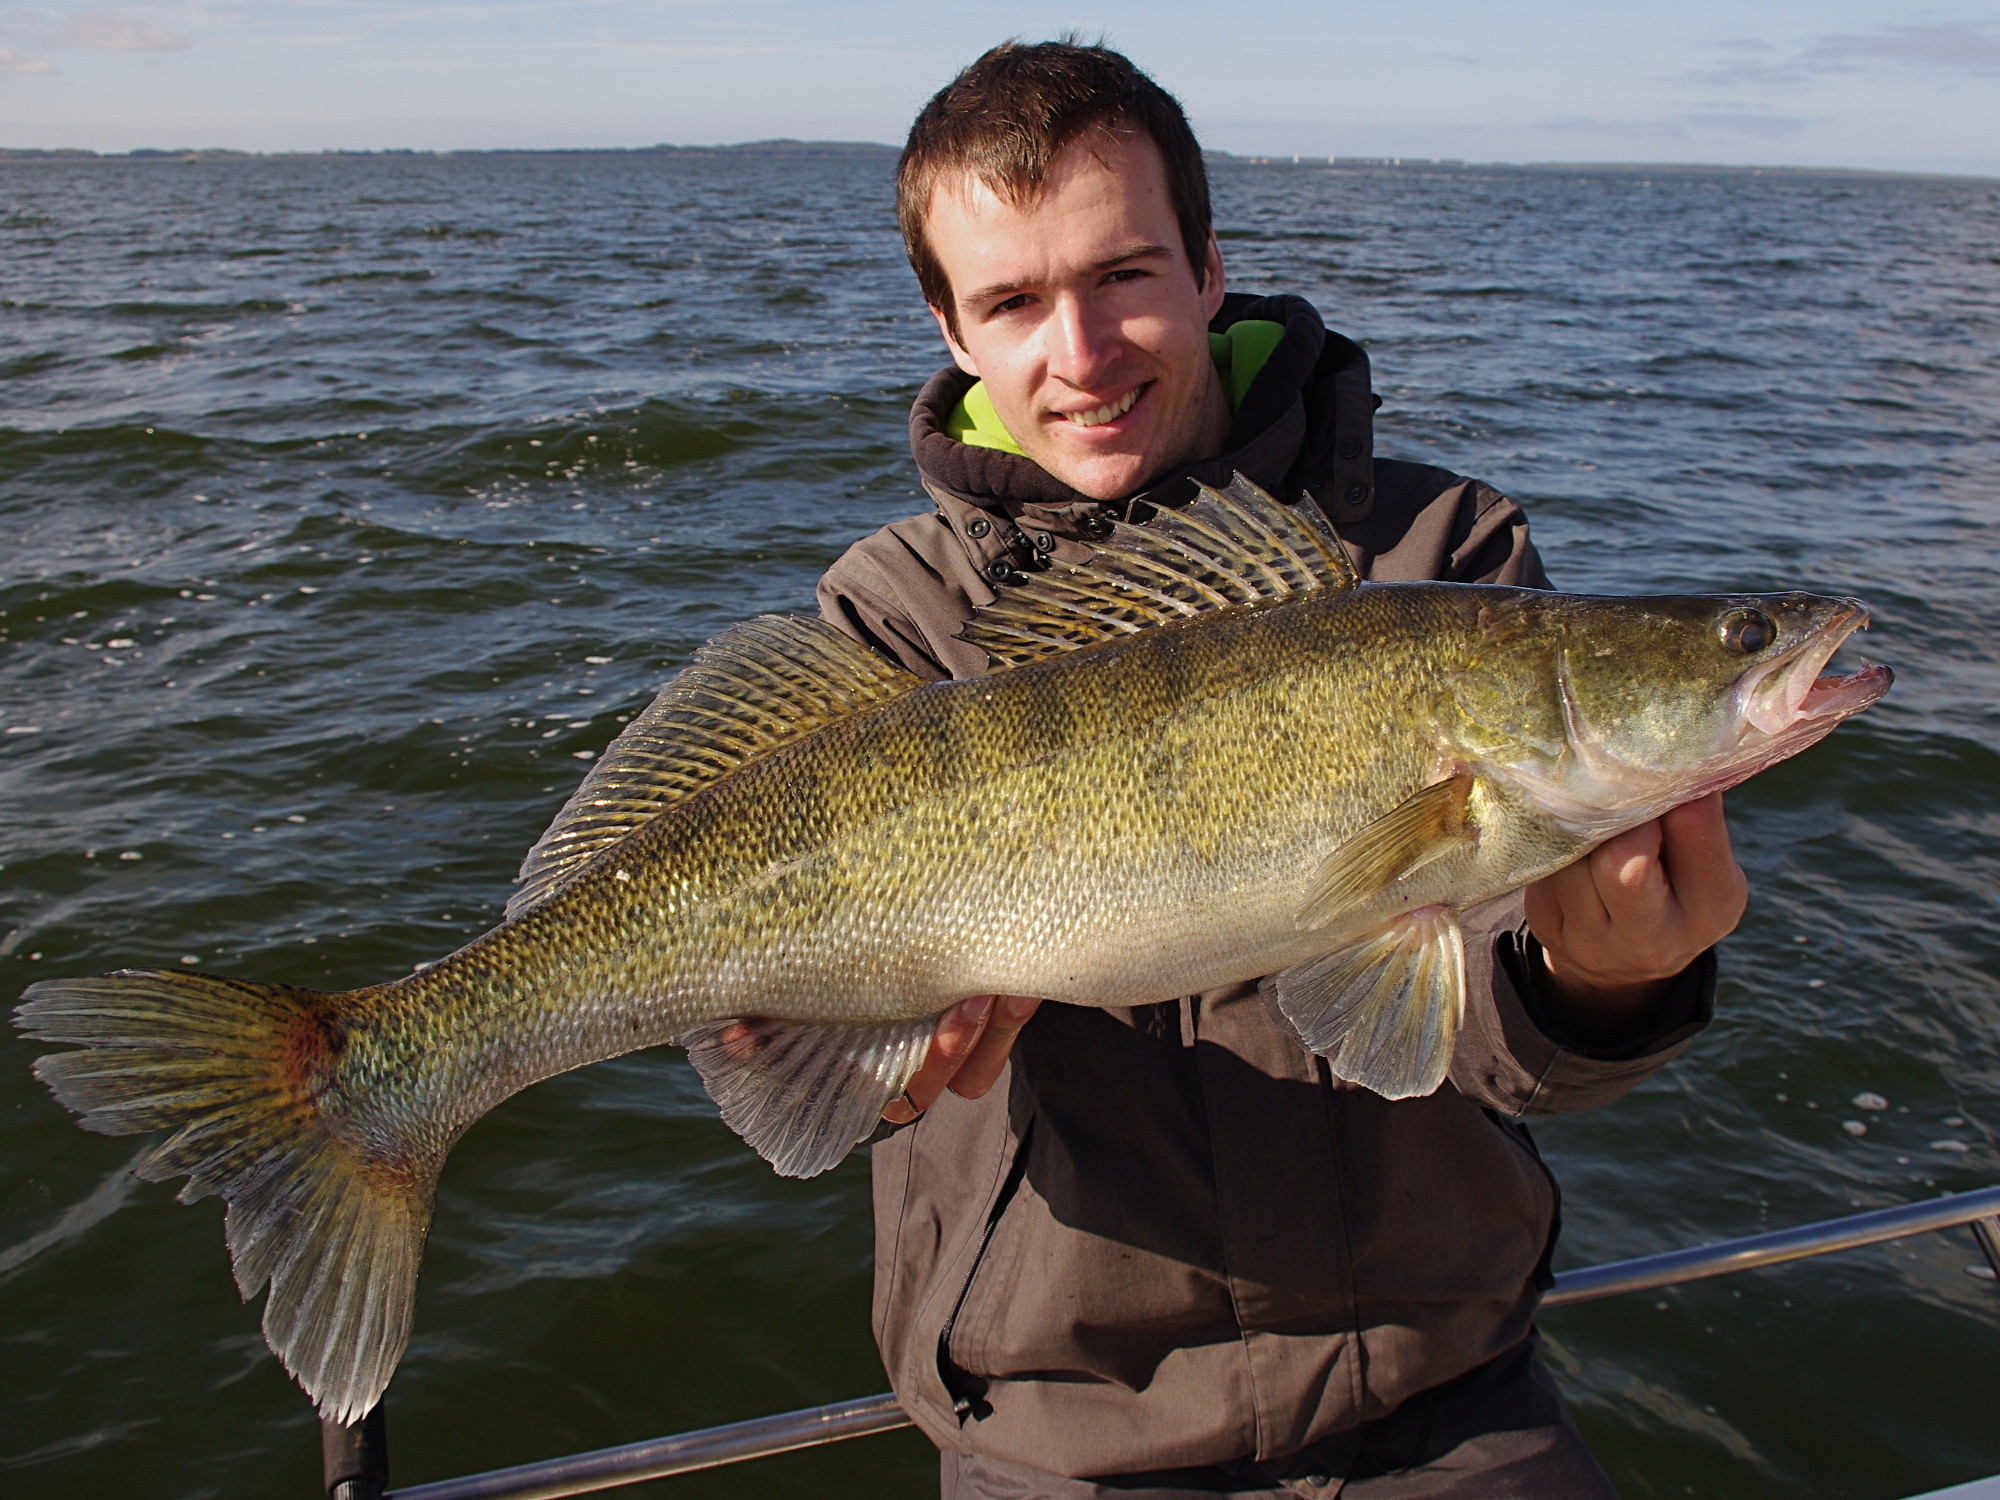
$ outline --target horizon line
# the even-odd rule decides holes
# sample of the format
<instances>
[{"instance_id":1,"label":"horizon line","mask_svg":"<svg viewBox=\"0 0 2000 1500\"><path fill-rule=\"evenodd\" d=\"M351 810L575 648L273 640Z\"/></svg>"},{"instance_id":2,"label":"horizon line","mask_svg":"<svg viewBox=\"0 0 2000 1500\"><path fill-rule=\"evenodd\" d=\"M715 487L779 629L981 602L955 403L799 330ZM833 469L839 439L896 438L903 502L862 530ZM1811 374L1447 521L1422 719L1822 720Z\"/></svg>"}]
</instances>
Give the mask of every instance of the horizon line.
<instances>
[{"instance_id":1,"label":"horizon line","mask_svg":"<svg viewBox=\"0 0 2000 1500\"><path fill-rule=\"evenodd\" d=\"M0 147L0 160L194 160L218 158L282 159L338 157L436 157L504 155L805 154L896 155L901 147L878 141L774 137L730 143L568 146L305 148L265 150L216 146L134 147L116 151L82 147ZM1252 165L1330 167L1426 167L1450 170L1509 169L1608 169L1623 170L1818 173L1989 181L2000 180L1997 173L1774 162L1764 163L1611 159L1487 160L1396 155L1349 156L1279 151L1246 152L1204 147L1203 156L1213 162Z\"/></svg>"}]
</instances>

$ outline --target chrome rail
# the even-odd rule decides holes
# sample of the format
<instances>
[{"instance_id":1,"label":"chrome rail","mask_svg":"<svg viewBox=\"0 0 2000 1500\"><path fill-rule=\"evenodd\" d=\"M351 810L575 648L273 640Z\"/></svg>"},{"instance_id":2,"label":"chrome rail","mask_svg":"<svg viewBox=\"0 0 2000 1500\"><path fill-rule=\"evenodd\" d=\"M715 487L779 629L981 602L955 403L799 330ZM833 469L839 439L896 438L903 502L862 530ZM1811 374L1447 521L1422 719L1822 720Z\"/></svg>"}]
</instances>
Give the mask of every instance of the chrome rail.
<instances>
[{"instance_id":1,"label":"chrome rail","mask_svg":"<svg viewBox=\"0 0 2000 1500\"><path fill-rule=\"evenodd\" d=\"M551 1500L904 1427L911 1423L891 1394L879 1395L390 1491L383 1500ZM2000 1281L2000 1185L1947 1197L1560 1274L1541 1304L1549 1309L1733 1273L1968 1224Z\"/></svg>"},{"instance_id":2,"label":"chrome rail","mask_svg":"<svg viewBox=\"0 0 2000 1500\"><path fill-rule=\"evenodd\" d=\"M550 1500L745 1460L907 1426L911 1423L892 1395L886 1394L710 1428L392 1491L384 1500Z\"/></svg>"},{"instance_id":3,"label":"chrome rail","mask_svg":"<svg viewBox=\"0 0 2000 1500\"><path fill-rule=\"evenodd\" d=\"M1954 1195L1782 1230L1560 1274L1541 1304L1549 1308L1708 1278L1967 1224L1971 1226L1990 1259L2000 1245L2000 1185Z\"/></svg>"}]
</instances>

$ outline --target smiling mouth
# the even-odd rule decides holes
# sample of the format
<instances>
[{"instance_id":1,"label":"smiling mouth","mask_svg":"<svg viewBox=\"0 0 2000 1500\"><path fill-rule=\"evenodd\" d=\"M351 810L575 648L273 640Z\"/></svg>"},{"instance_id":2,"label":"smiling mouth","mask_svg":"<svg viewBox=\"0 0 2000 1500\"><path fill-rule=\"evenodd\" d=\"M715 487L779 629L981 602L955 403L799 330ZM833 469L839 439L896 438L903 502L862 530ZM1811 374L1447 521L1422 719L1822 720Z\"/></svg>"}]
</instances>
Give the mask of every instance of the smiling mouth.
<instances>
[{"instance_id":1,"label":"smiling mouth","mask_svg":"<svg viewBox=\"0 0 2000 1500\"><path fill-rule=\"evenodd\" d=\"M1151 383L1146 381L1116 400L1089 411L1057 414L1072 425L1083 427L1093 427L1110 422L1128 412Z\"/></svg>"}]
</instances>

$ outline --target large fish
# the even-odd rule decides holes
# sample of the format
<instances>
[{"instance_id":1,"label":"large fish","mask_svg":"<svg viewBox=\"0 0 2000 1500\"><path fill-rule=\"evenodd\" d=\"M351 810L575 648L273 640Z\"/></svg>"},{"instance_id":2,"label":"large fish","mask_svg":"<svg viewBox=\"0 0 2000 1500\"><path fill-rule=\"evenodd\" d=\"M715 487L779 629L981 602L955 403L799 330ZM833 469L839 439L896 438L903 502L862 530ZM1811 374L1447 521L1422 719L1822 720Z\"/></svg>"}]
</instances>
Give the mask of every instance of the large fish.
<instances>
[{"instance_id":1,"label":"large fish","mask_svg":"<svg viewBox=\"0 0 2000 1500\"><path fill-rule=\"evenodd\" d=\"M1822 680L1819 669L1866 614L1855 601L1808 595L1606 599L1471 584L1359 584L1338 541L1241 480L1143 528L1121 528L1090 567L1040 574L1008 590L964 630L997 668L978 679L926 685L821 623L762 616L713 638L609 750L532 851L504 923L422 972L341 995L171 970L36 983L18 1013L29 1036L86 1047L41 1058L36 1071L91 1130L114 1134L173 1128L140 1175L188 1175L183 1201L221 1194L236 1276L246 1298L269 1283L263 1328L272 1347L326 1414L351 1422L376 1402L407 1342L417 1268L442 1160L468 1125L516 1091L559 1072L661 1042L684 1044L727 1122L786 1175L827 1169L863 1138L924 1057L937 1013L967 995L1006 991L1101 1007L1149 1003L1271 973L1280 1012L1337 1075L1395 1098L1429 1093L1444 1079L1465 997L1458 912L1552 872L1611 835L1804 749L1887 690L1883 667Z\"/></svg>"}]
</instances>

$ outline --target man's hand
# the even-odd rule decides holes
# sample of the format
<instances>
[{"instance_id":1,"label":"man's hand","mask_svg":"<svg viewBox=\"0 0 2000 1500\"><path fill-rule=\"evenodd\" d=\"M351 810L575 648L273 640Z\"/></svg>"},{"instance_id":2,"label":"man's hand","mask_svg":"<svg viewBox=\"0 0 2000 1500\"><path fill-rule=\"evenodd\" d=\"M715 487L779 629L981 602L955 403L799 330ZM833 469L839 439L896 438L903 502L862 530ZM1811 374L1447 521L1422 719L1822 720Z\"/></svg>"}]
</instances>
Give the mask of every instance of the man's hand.
<instances>
[{"instance_id":1,"label":"man's hand","mask_svg":"<svg viewBox=\"0 0 2000 1500\"><path fill-rule=\"evenodd\" d=\"M987 995L968 998L945 1012L939 1020L926 1058L899 1098L882 1111L884 1120L901 1125L917 1118L946 1088L970 1100L982 1097L997 1078L1023 1025L1043 1002L1036 998Z\"/></svg>"},{"instance_id":2,"label":"man's hand","mask_svg":"<svg viewBox=\"0 0 2000 1500\"><path fill-rule=\"evenodd\" d=\"M1630 1032L1688 963L1736 927L1747 905L1747 881L1733 857L1720 793L1714 793L1614 838L1571 865L1525 889L1527 924L1543 948L1559 1024L1586 1043L1609 1043Z\"/></svg>"}]
</instances>

